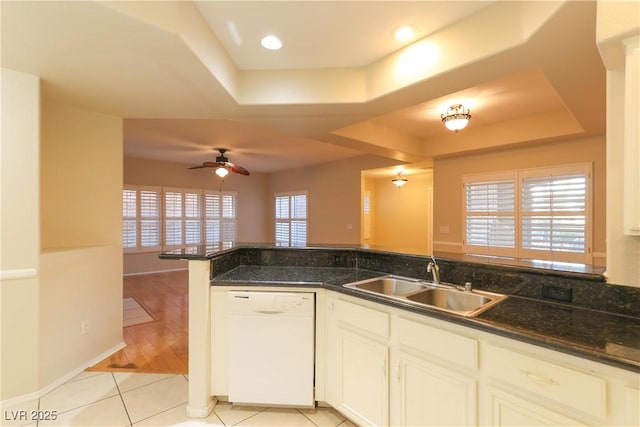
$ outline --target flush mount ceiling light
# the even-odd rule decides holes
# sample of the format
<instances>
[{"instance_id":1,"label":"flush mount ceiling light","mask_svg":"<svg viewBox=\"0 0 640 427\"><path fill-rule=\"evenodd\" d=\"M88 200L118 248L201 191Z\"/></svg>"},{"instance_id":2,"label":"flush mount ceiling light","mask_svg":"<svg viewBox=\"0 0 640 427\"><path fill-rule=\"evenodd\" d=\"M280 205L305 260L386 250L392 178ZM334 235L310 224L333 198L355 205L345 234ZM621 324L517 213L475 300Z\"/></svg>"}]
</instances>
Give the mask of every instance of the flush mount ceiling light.
<instances>
[{"instance_id":1,"label":"flush mount ceiling light","mask_svg":"<svg viewBox=\"0 0 640 427\"><path fill-rule=\"evenodd\" d=\"M448 129L453 131L457 133L458 132L466 127L471 117L470 110L465 108L462 104L457 104L450 106L446 113L441 115L442 122Z\"/></svg>"},{"instance_id":2,"label":"flush mount ceiling light","mask_svg":"<svg viewBox=\"0 0 640 427\"><path fill-rule=\"evenodd\" d=\"M276 50L280 49L283 45L282 41L277 37L273 35L269 35L264 37L261 41L261 45L265 48L271 50Z\"/></svg>"},{"instance_id":3,"label":"flush mount ceiling light","mask_svg":"<svg viewBox=\"0 0 640 427\"><path fill-rule=\"evenodd\" d=\"M221 178L223 178L227 176L229 172L224 166L221 166L215 169L215 174Z\"/></svg>"},{"instance_id":4,"label":"flush mount ceiling light","mask_svg":"<svg viewBox=\"0 0 640 427\"><path fill-rule=\"evenodd\" d=\"M415 34L415 28L409 25L408 25L397 28L394 32L394 36L397 41L404 42L411 40L414 36Z\"/></svg>"},{"instance_id":5,"label":"flush mount ceiling light","mask_svg":"<svg viewBox=\"0 0 640 427\"><path fill-rule=\"evenodd\" d=\"M403 173L398 173L396 177L397 178L392 179L392 183L398 187L399 188L405 185L408 181L408 179L401 174Z\"/></svg>"}]
</instances>

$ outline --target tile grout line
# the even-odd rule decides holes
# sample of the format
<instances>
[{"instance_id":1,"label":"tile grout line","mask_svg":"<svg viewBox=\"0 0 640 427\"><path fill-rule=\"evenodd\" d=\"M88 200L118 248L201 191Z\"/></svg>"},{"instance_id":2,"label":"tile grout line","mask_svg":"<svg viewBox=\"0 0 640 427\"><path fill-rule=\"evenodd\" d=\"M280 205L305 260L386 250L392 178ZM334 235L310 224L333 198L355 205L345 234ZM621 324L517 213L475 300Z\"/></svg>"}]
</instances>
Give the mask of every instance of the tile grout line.
<instances>
[{"instance_id":1,"label":"tile grout line","mask_svg":"<svg viewBox=\"0 0 640 427\"><path fill-rule=\"evenodd\" d=\"M114 382L118 391L118 394L121 400L124 409L126 414L129 421L129 426L133 426L133 424L127 407L125 403L119 386L115 378L115 376L113 372L111 372L111 375Z\"/></svg>"}]
</instances>

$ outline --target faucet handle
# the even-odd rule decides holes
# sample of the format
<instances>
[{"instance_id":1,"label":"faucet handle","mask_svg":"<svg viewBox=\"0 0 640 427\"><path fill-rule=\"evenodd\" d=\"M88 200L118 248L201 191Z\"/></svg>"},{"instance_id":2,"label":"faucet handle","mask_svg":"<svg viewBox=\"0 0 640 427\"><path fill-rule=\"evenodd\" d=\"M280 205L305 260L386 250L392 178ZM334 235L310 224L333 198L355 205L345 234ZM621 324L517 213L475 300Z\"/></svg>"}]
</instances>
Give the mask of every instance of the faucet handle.
<instances>
[{"instance_id":1,"label":"faucet handle","mask_svg":"<svg viewBox=\"0 0 640 427\"><path fill-rule=\"evenodd\" d=\"M464 287L465 292L471 292L472 290L472 282L465 282Z\"/></svg>"}]
</instances>

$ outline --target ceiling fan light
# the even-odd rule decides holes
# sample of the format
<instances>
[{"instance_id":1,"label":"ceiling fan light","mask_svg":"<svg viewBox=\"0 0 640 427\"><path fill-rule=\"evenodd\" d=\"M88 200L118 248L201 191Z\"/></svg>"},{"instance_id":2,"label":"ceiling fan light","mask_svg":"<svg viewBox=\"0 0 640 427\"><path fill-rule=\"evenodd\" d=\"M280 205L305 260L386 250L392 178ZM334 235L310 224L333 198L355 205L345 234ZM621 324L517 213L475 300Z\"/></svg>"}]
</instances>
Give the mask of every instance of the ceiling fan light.
<instances>
[{"instance_id":1,"label":"ceiling fan light","mask_svg":"<svg viewBox=\"0 0 640 427\"><path fill-rule=\"evenodd\" d=\"M453 131L457 133L458 132L466 127L471 117L470 110L465 108L462 104L455 104L448 109L446 114L442 114L441 117L443 123L448 129Z\"/></svg>"},{"instance_id":2,"label":"ceiling fan light","mask_svg":"<svg viewBox=\"0 0 640 427\"><path fill-rule=\"evenodd\" d=\"M227 176L229 172L225 167L222 166L215 169L215 174L221 178L223 178Z\"/></svg>"}]
</instances>

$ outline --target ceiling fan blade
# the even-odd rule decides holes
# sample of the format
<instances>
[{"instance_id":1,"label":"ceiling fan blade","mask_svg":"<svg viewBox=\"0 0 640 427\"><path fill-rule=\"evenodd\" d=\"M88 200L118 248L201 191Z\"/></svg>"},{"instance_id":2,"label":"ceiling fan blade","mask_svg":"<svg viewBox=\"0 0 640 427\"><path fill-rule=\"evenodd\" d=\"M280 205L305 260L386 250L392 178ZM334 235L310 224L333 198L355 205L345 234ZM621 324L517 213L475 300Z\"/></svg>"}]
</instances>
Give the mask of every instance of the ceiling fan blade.
<instances>
[{"instance_id":1,"label":"ceiling fan blade","mask_svg":"<svg viewBox=\"0 0 640 427\"><path fill-rule=\"evenodd\" d=\"M201 165L188 168L189 169L194 169L205 168L209 167L213 168L221 166L225 166L215 162L205 162Z\"/></svg>"},{"instance_id":2,"label":"ceiling fan blade","mask_svg":"<svg viewBox=\"0 0 640 427\"><path fill-rule=\"evenodd\" d=\"M249 171L246 169L240 166L234 164L230 162L227 162L227 166L232 172L244 175L250 175Z\"/></svg>"}]
</instances>

